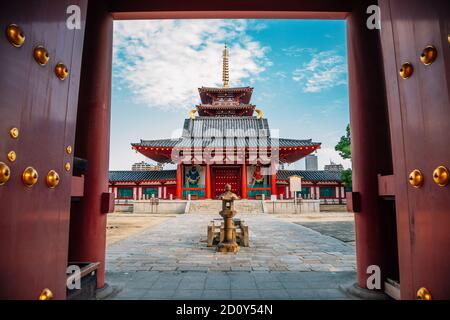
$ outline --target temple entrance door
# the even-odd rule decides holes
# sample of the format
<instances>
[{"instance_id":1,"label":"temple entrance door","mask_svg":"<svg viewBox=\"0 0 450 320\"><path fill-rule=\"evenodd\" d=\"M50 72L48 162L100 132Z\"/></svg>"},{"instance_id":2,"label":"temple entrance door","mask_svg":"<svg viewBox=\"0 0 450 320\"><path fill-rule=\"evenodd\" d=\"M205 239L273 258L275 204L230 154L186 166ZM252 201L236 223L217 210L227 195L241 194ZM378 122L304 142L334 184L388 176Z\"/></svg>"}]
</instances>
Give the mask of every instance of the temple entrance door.
<instances>
[{"instance_id":1,"label":"temple entrance door","mask_svg":"<svg viewBox=\"0 0 450 320\"><path fill-rule=\"evenodd\" d=\"M395 180L395 198L396 202L401 295L402 299L415 299L417 291L422 287L428 289L434 299L448 299L450 295L450 287L448 283L450 268L450 217L449 210L450 186L445 181L448 176L440 166L450 168L450 105L448 93L450 89L450 45L449 41L450 21L450 2L445 0L428 2L413 0L409 1L380 1L382 22L381 37L383 53L390 121ZM406 61L413 65L413 73L403 79L398 71ZM435 60L432 51L423 51L429 46L433 46L437 53ZM416 169L416 179L408 180Z\"/></svg>"},{"instance_id":2,"label":"temple entrance door","mask_svg":"<svg viewBox=\"0 0 450 320\"><path fill-rule=\"evenodd\" d=\"M212 192L213 198L216 198L225 191L225 186L227 183L231 185L232 192L233 192L239 196L241 196L241 169L238 167L212 167Z\"/></svg>"},{"instance_id":3,"label":"temple entrance door","mask_svg":"<svg viewBox=\"0 0 450 320\"><path fill-rule=\"evenodd\" d=\"M55 299L66 299L67 264L73 154L83 40L83 30L69 29L66 25L68 5L78 5L81 11L83 29L87 2L83 0L65 1L56 0L40 1L19 1L0 2L0 22L2 33L0 39L0 56L2 75L0 82L0 144L2 169L0 187L1 218L0 227L0 299L37 299L44 288L50 289ZM11 24L18 25L25 38L23 42L17 36L13 46L5 35L5 29ZM62 81L55 74L55 67L58 62L66 64L69 76ZM48 54L49 60L44 59L45 55L40 55L39 65L33 56L36 46L43 46ZM10 179L5 181L5 172ZM51 170L58 174L59 178Z\"/></svg>"}]
</instances>

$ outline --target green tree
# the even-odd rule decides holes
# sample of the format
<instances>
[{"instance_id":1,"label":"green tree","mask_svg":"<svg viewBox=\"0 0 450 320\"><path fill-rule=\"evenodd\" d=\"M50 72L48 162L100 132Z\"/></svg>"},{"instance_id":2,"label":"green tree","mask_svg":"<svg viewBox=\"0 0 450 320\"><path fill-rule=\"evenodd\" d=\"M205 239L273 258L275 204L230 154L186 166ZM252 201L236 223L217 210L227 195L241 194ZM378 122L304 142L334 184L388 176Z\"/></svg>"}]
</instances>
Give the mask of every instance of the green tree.
<instances>
[{"instance_id":1,"label":"green tree","mask_svg":"<svg viewBox=\"0 0 450 320\"><path fill-rule=\"evenodd\" d=\"M341 172L341 178L342 182L345 186L346 189L351 189L352 185L352 169L346 169Z\"/></svg>"},{"instance_id":2,"label":"green tree","mask_svg":"<svg viewBox=\"0 0 450 320\"><path fill-rule=\"evenodd\" d=\"M339 141L335 148L336 151L339 151L340 156L344 159L351 159L351 145L350 128L349 123L346 128L346 135L342 136Z\"/></svg>"},{"instance_id":3,"label":"green tree","mask_svg":"<svg viewBox=\"0 0 450 320\"><path fill-rule=\"evenodd\" d=\"M351 138L350 125L348 124L346 128L346 135L342 136L340 140L336 146L335 145L335 150L339 152L340 156L344 159L351 159ZM341 179L347 189L352 187L352 169L347 169L342 171L341 175Z\"/></svg>"}]
</instances>

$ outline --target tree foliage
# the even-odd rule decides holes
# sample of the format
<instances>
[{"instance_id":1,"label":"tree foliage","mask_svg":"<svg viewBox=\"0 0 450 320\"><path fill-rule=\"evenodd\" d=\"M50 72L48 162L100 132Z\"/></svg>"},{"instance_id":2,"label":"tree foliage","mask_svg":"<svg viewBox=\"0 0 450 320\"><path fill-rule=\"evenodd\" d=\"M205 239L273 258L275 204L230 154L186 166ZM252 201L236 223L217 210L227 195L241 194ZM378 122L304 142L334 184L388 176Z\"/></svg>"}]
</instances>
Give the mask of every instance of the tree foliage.
<instances>
[{"instance_id":1,"label":"tree foliage","mask_svg":"<svg viewBox=\"0 0 450 320\"><path fill-rule=\"evenodd\" d=\"M346 169L341 172L341 178L342 182L345 186L347 188L351 188L352 186L352 169Z\"/></svg>"},{"instance_id":2,"label":"tree foliage","mask_svg":"<svg viewBox=\"0 0 450 320\"><path fill-rule=\"evenodd\" d=\"M335 145L335 150L338 151L340 156L344 159L351 159L351 140L350 125L348 124L346 128L346 135L342 136L340 140L336 146ZM342 183L347 187L345 188L352 188L352 169L347 169L342 171L341 176Z\"/></svg>"},{"instance_id":3,"label":"tree foliage","mask_svg":"<svg viewBox=\"0 0 450 320\"><path fill-rule=\"evenodd\" d=\"M338 151L340 156L344 159L351 159L351 142L350 131L350 127L348 124L346 130L346 135L342 136L340 140L336 146L335 145L335 150Z\"/></svg>"}]
</instances>

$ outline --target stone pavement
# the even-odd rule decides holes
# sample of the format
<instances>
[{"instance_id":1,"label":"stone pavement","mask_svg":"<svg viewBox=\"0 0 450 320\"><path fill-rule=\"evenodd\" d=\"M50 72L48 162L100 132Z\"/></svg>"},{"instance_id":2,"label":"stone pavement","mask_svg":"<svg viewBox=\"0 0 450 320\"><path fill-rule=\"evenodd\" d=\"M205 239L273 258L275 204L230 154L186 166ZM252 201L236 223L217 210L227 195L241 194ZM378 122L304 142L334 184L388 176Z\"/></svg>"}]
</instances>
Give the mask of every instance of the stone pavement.
<instances>
[{"instance_id":1,"label":"stone pavement","mask_svg":"<svg viewBox=\"0 0 450 320\"><path fill-rule=\"evenodd\" d=\"M123 289L115 298L156 299L220 299L224 298L283 299L320 298L342 299L346 296L338 290L338 284L355 278L355 250L354 246L300 225L286 221L267 214L237 214L249 224L250 248L241 247L239 254L227 254L217 253L214 248L206 247L207 222L214 218L219 218L218 214L186 214L167 220L160 224L112 245L108 247L106 260L107 282Z\"/></svg>"},{"instance_id":2,"label":"stone pavement","mask_svg":"<svg viewBox=\"0 0 450 320\"><path fill-rule=\"evenodd\" d=\"M309 222L303 221L301 222L295 222L305 227L309 228L318 232L322 234L330 236L348 244L355 244L355 236L354 221L331 221Z\"/></svg>"},{"instance_id":3,"label":"stone pavement","mask_svg":"<svg viewBox=\"0 0 450 320\"><path fill-rule=\"evenodd\" d=\"M246 300L256 300L260 299L271 300L332 300L351 299L344 292L339 289L338 285L354 282L355 272L175 272L137 271L135 272L107 272L106 277L108 283L118 287L120 291L111 298L117 300L162 300L166 299L183 300L221 300L225 299Z\"/></svg>"}]
</instances>

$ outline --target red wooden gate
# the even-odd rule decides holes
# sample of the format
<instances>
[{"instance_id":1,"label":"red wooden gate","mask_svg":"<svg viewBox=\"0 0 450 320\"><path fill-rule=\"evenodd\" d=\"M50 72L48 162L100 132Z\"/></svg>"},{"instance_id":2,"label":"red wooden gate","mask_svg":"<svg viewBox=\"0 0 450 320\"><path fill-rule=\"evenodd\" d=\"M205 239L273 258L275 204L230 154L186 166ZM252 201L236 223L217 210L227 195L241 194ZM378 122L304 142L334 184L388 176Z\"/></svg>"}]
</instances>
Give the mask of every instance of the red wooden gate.
<instances>
[{"instance_id":1,"label":"red wooden gate","mask_svg":"<svg viewBox=\"0 0 450 320\"><path fill-rule=\"evenodd\" d=\"M0 68L2 75L0 82L0 161L10 169L10 179L0 186L0 298L37 299L44 288L51 289L55 299L64 299L66 295L66 275L68 248L73 153L84 30L84 23L87 0L62 1L58 0L36 1L19 1L0 2ZM71 5L78 5L81 9L81 30L66 27L67 9ZM8 41L5 31L13 23L22 30L25 40L21 46L15 46ZM33 57L34 49L39 46L45 48L49 58L47 63L38 64ZM67 79L61 80L55 74L55 66L60 62L66 65L69 73ZM33 168L37 181L30 179L28 187L23 181L22 175L26 168ZM59 184L52 189L46 178L52 169L59 175ZM13 133L12 128L18 128Z\"/></svg>"},{"instance_id":2,"label":"red wooden gate","mask_svg":"<svg viewBox=\"0 0 450 320\"><path fill-rule=\"evenodd\" d=\"M233 192L240 196L241 192L241 172L239 167L219 167L211 169L213 170L212 179L212 193L214 198L216 198L225 191L225 185L230 184Z\"/></svg>"}]
</instances>

